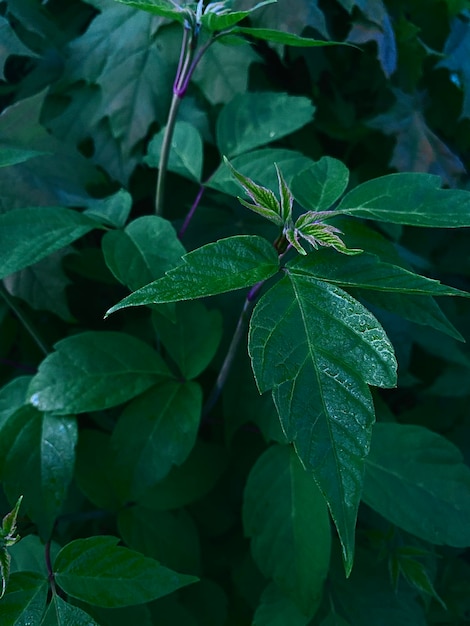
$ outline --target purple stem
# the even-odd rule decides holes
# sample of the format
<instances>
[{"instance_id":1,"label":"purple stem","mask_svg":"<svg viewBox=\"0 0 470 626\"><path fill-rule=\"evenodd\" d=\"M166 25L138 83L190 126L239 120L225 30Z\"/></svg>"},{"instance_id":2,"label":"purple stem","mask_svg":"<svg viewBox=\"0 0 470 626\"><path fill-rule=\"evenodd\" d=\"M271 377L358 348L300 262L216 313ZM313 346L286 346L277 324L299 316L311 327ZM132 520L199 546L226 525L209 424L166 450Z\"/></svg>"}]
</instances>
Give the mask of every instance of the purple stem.
<instances>
[{"instance_id":1,"label":"purple stem","mask_svg":"<svg viewBox=\"0 0 470 626\"><path fill-rule=\"evenodd\" d=\"M203 194L206 189L201 185L194 201L178 233L178 238L182 240L199 204Z\"/></svg>"}]
</instances>

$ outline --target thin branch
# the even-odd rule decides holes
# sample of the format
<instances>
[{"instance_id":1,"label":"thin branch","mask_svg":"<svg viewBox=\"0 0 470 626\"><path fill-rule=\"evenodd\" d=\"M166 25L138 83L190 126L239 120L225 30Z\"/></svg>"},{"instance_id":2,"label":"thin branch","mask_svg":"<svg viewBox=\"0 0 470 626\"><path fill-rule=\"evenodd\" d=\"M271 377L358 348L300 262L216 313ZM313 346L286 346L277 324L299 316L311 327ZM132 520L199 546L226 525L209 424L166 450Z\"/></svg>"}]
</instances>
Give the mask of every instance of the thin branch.
<instances>
[{"instance_id":1,"label":"thin branch","mask_svg":"<svg viewBox=\"0 0 470 626\"><path fill-rule=\"evenodd\" d=\"M6 303L26 329L45 356L47 356L49 352L47 345L41 337L40 333L37 330L27 316L6 289L0 281L0 294Z\"/></svg>"}]
</instances>

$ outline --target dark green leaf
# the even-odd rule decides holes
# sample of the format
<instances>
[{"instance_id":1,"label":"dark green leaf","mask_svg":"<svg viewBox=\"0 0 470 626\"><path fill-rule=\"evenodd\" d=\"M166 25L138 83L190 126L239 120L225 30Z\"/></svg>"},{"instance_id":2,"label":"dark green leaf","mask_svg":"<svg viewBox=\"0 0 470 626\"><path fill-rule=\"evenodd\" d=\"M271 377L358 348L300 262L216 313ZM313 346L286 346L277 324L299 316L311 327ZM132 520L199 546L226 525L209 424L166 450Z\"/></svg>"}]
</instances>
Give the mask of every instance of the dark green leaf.
<instances>
[{"instance_id":1,"label":"dark green leaf","mask_svg":"<svg viewBox=\"0 0 470 626\"><path fill-rule=\"evenodd\" d=\"M197 182L201 180L203 160L203 142L200 133L194 125L183 121L176 122L171 141L171 146L168 164L168 170L176 173L184 177ZM166 128L162 128L157 135L155 135L149 144L147 155L143 161L152 167L159 167L160 156Z\"/></svg>"},{"instance_id":2,"label":"dark green leaf","mask_svg":"<svg viewBox=\"0 0 470 626\"><path fill-rule=\"evenodd\" d=\"M221 31L225 31L241 21L259 8L276 2L278 0L265 0L258 3L248 10L244 11L231 11L223 12L219 14L215 11L205 11L201 19L201 24L211 32Z\"/></svg>"},{"instance_id":3,"label":"dark green leaf","mask_svg":"<svg viewBox=\"0 0 470 626\"><path fill-rule=\"evenodd\" d=\"M125 333L88 331L62 340L56 344L55 349L40 365L38 373L33 379L28 390L29 400L37 409L64 414L77 413L100 410L123 403L141 393L160 380L169 376L169 372L160 355L143 342Z\"/></svg>"},{"instance_id":4,"label":"dark green leaf","mask_svg":"<svg viewBox=\"0 0 470 626\"><path fill-rule=\"evenodd\" d=\"M110 608L145 603L171 593L184 586L196 582L198 578L179 574L160 565L157 561L144 557L138 553L123 547L117 546L119 539L109 536L102 536L75 540L65 546L59 553L54 563L55 581L68 595L94 605Z\"/></svg>"},{"instance_id":5,"label":"dark green leaf","mask_svg":"<svg viewBox=\"0 0 470 626\"><path fill-rule=\"evenodd\" d=\"M200 301L185 301L177 304L175 308L175 318L172 322L166 317L155 312L153 317L153 321L163 345L175 362L184 378L189 380L197 377L205 370L212 360L219 346L222 335L222 316L218 310L208 310Z\"/></svg>"},{"instance_id":6,"label":"dark green leaf","mask_svg":"<svg viewBox=\"0 0 470 626\"><path fill-rule=\"evenodd\" d=\"M5 167L28 161L30 159L49 153L41 151L35 150L30 150L21 148L17 148L5 146L0 145L0 167Z\"/></svg>"},{"instance_id":7,"label":"dark green leaf","mask_svg":"<svg viewBox=\"0 0 470 626\"><path fill-rule=\"evenodd\" d=\"M236 96L224 106L218 117L216 130L217 138L217 144L221 154L231 157L275 141L297 130L312 120L315 109L309 99L301 96L292 96L285 93L269 92L248 92Z\"/></svg>"},{"instance_id":8,"label":"dark green leaf","mask_svg":"<svg viewBox=\"0 0 470 626\"><path fill-rule=\"evenodd\" d=\"M0 389L0 441L2 440L2 429L8 421L9 417L15 413L17 409L23 406L27 401L27 391L32 378L29 376L21 376L12 380L6 385ZM0 458L0 459L4 457L5 451L0 442ZM0 462L0 469L1 467L1 460Z\"/></svg>"},{"instance_id":9,"label":"dark green leaf","mask_svg":"<svg viewBox=\"0 0 470 626\"><path fill-rule=\"evenodd\" d=\"M443 285L438 281L421 276L396 265L383 262L375 255L365 252L357 256L347 258L330 250L322 250L301 258L297 258L288 263L289 271L294 274L307 274L311 276L345 288L354 287L371 290L414 295L455 296L461 296L470 297L470 293Z\"/></svg>"},{"instance_id":10,"label":"dark green leaf","mask_svg":"<svg viewBox=\"0 0 470 626\"><path fill-rule=\"evenodd\" d=\"M101 223L108 226L112 226L116 228L123 228L129 216L132 206L132 197L128 191L122 189L114 194L103 199L94 201L88 203L88 207L84 214L96 219Z\"/></svg>"},{"instance_id":11,"label":"dark green leaf","mask_svg":"<svg viewBox=\"0 0 470 626\"><path fill-rule=\"evenodd\" d=\"M234 158L231 162L232 166L244 176L248 176L257 183L271 190L278 188L278 181L276 171L272 164L276 163L283 175L288 185L296 174L312 165L312 160L295 151L283 149L271 149L267 148L254 151ZM240 189L226 165L222 164L211 178L207 181L206 186L236 197L240 194Z\"/></svg>"},{"instance_id":12,"label":"dark green leaf","mask_svg":"<svg viewBox=\"0 0 470 626\"><path fill-rule=\"evenodd\" d=\"M169 0L116 0L119 2L127 6L147 12L154 15L177 21L183 23L188 17L187 13L183 7L178 6L178 4Z\"/></svg>"},{"instance_id":13,"label":"dark green leaf","mask_svg":"<svg viewBox=\"0 0 470 626\"><path fill-rule=\"evenodd\" d=\"M441 189L441 180L439 176L420 173L402 173L388 175L371 180L356 187L344 197L336 210L342 213L359 217L398 224L405 224L415 226L448 228L466 226L470 226L470 195L468 191L453 189Z\"/></svg>"},{"instance_id":14,"label":"dark green leaf","mask_svg":"<svg viewBox=\"0 0 470 626\"><path fill-rule=\"evenodd\" d=\"M4 443L8 450L4 462L4 490L11 500L17 499L20 495L24 495L24 509L39 528L40 535L45 538L49 537L56 518L62 507L73 473L77 432L76 418L54 416L40 413L30 406L26 406L17 411L10 419L3 431Z\"/></svg>"},{"instance_id":15,"label":"dark green leaf","mask_svg":"<svg viewBox=\"0 0 470 626\"><path fill-rule=\"evenodd\" d=\"M6 61L10 55L18 55L30 57L37 56L34 52L24 45L22 41L18 37L7 19L2 16L0 18L0 39L2 43L0 50L0 80L5 81L4 69ZM0 147L0 163L3 163L3 151ZM30 157L26 155L26 158L15 162L20 162Z\"/></svg>"},{"instance_id":16,"label":"dark green leaf","mask_svg":"<svg viewBox=\"0 0 470 626\"><path fill-rule=\"evenodd\" d=\"M182 383L175 381L169 381L151 389L128 405L120 417L112 436L112 445L116 460L114 470L115 478L134 499L163 479L174 465L180 465L184 462L194 446L198 430L202 404L202 393L198 384L191 382Z\"/></svg>"},{"instance_id":17,"label":"dark green leaf","mask_svg":"<svg viewBox=\"0 0 470 626\"><path fill-rule=\"evenodd\" d=\"M258 607L253 618L252 626L285 626L287 623L290 626L306 626L311 622L310 618L301 612L294 603L281 593L280 589L274 584L269 584L265 589L263 593Z\"/></svg>"},{"instance_id":18,"label":"dark green leaf","mask_svg":"<svg viewBox=\"0 0 470 626\"><path fill-rule=\"evenodd\" d=\"M386 423L380 423L375 426L370 454L367 460L363 498L366 503L398 526L431 543L462 547L470 545L470 529L468 523L470 515L470 469L463 463L460 451L445 438L420 426Z\"/></svg>"},{"instance_id":19,"label":"dark green leaf","mask_svg":"<svg viewBox=\"0 0 470 626\"><path fill-rule=\"evenodd\" d=\"M317 211L323 211L329 209L334 202L342 195L348 185L349 177L349 172L347 168L341 161L328 157L322 157L321 159L294 177L292 181L291 188L293 194L296 200L306 209Z\"/></svg>"},{"instance_id":20,"label":"dark green leaf","mask_svg":"<svg viewBox=\"0 0 470 626\"><path fill-rule=\"evenodd\" d=\"M324 581L329 567L331 537L328 511L323 497L310 473L304 469L291 446L275 445L268 449L258 460L251 472L245 490L243 510L244 531L252 540L251 546L253 557L263 573L274 580L280 588L306 616L313 617L321 600Z\"/></svg>"},{"instance_id":21,"label":"dark green leaf","mask_svg":"<svg viewBox=\"0 0 470 626\"><path fill-rule=\"evenodd\" d=\"M170 222L158 216L143 216L131 222L124 231L112 231L105 234L102 241L103 253L108 266L118 280L133 290L141 287L162 276L168 271L179 264L185 249L177 237L175 230Z\"/></svg>"},{"instance_id":22,"label":"dark green leaf","mask_svg":"<svg viewBox=\"0 0 470 626\"><path fill-rule=\"evenodd\" d=\"M167 272L164 277L136 291L108 310L107 315L127 306L135 306L188 300L222 293L251 286L274 275L278 270L279 264L276 250L267 240L258 236L245 236L241 235L228 238L206 245L183 256L183 264Z\"/></svg>"},{"instance_id":23,"label":"dark green leaf","mask_svg":"<svg viewBox=\"0 0 470 626\"><path fill-rule=\"evenodd\" d=\"M156 511L137 505L124 508L118 513L118 525L119 531L124 540L129 547L140 552L146 556L154 558L170 568L189 573L197 573L200 568L200 551L198 531L196 526L187 512L183 509L175 511Z\"/></svg>"},{"instance_id":24,"label":"dark green leaf","mask_svg":"<svg viewBox=\"0 0 470 626\"><path fill-rule=\"evenodd\" d=\"M59 596L55 593L49 606L43 621L41 622L41 626L99 626L99 624L89 615L81 609L66 602Z\"/></svg>"},{"instance_id":25,"label":"dark green leaf","mask_svg":"<svg viewBox=\"0 0 470 626\"><path fill-rule=\"evenodd\" d=\"M26 267L59 250L97 227L96 222L74 210L61 207L32 207L21 209L15 209L0 215L0 278L3 278Z\"/></svg>"},{"instance_id":26,"label":"dark green leaf","mask_svg":"<svg viewBox=\"0 0 470 626\"><path fill-rule=\"evenodd\" d=\"M24 626L36 624L40 624L45 609L48 589L48 582L46 577L36 573L30 572L19 572L11 575L7 592L0 602L0 622L6 626Z\"/></svg>"},{"instance_id":27,"label":"dark green leaf","mask_svg":"<svg viewBox=\"0 0 470 626\"><path fill-rule=\"evenodd\" d=\"M309 277L289 273L261 298L255 309L250 323L249 348L254 372L260 393L273 388L273 395L287 439L293 442L303 464L312 472L328 504L342 541L347 572L352 567L355 523L362 487L364 460L368 453L374 414L371 396L367 384L386 387L394 386L396 381L396 364L393 349L381 326L371 313L345 292L332 285Z\"/></svg>"},{"instance_id":28,"label":"dark green leaf","mask_svg":"<svg viewBox=\"0 0 470 626\"><path fill-rule=\"evenodd\" d=\"M240 27L236 26L232 31L233 34L241 34L255 39L259 39L275 43L298 47L313 47L339 45L347 45L340 42L326 41L317 40L274 29L262 28Z\"/></svg>"},{"instance_id":29,"label":"dark green leaf","mask_svg":"<svg viewBox=\"0 0 470 626\"><path fill-rule=\"evenodd\" d=\"M458 75L463 85L464 96L461 117L470 118L470 69L467 62L470 52L470 31L466 17L462 14L462 19L458 18L453 20L451 30L446 42L444 50L444 59L439 62L439 66L447 68Z\"/></svg>"}]
</instances>

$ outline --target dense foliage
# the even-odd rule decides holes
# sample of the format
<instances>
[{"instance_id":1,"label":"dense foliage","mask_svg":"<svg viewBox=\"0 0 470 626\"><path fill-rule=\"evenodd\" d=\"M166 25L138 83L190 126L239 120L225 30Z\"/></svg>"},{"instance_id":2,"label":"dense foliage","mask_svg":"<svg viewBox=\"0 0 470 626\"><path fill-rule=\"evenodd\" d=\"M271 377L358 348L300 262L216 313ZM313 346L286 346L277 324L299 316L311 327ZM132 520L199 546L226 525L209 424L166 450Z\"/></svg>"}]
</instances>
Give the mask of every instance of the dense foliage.
<instances>
[{"instance_id":1,"label":"dense foliage","mask_svg":"<svg viewBox=\"0 0 470 626\"><path fill-rule=\"evenodd\" d=\"M469 0L280 0L178 4L168 0L2 0L0 4L0 506L1 625L126 625L383 626L460 625L470 622L470 353L464 341L470 339L470 191L467 174L470 158L470 6Z\"/></svg>"}]
</instances>

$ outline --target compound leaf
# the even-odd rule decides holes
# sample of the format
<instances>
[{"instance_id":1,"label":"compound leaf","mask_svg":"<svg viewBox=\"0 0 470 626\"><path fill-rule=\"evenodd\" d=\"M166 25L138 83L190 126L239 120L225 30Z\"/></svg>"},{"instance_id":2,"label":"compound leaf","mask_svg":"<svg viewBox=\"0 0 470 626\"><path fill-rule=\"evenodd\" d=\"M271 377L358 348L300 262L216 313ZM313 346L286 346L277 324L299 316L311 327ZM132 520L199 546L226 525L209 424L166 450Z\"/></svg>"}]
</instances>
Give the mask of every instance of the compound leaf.
<instances>
[{"instance_id":1,"label":"compound leaf","mask_svg":"<svg viewBox=\"0 0 470 626\"><path fill-rule=\"evenodd\" d=\"M40 624L45 609L48 590L48 582L46 577L34 572L19 572L11 574L7 591L0 603L0 620L2 624L9 625L15 625Z\"/></svg>"},{"instance_id":2,"label":"compound leaf","mask_svg":"<svg viewBox=\"0 0 470 626\"><path fill-rule=\"evenodd\" d=\"M311 277L292 274L287 269L287 275L265 294L257 304L250 323L249 348L254 373L260 393L271 389L286 437L292 441L303 464L311 471L327 501L341 539L347 573L352 568L355 522L362 488L364 459L368 455L374 411L368 384L390 388L396 384L396 362L393 349L381 326L371 313L348 294L337 287Z\"/></svg>"},{"instance_id":3,"label":"compound leaf","mask_svg":"<svg viewBox=\"0 0 470 626\"><path fill-rule=\"evenodd\" d=\"M348 185L349 177L349 172L346 166L339 160L329 157L322 157L321 159L302 172L295 176L290 187L296 200L306 209L317 211L323 211L329 209L334 202L342 195Z\"/></svg>"}]
</instances>

